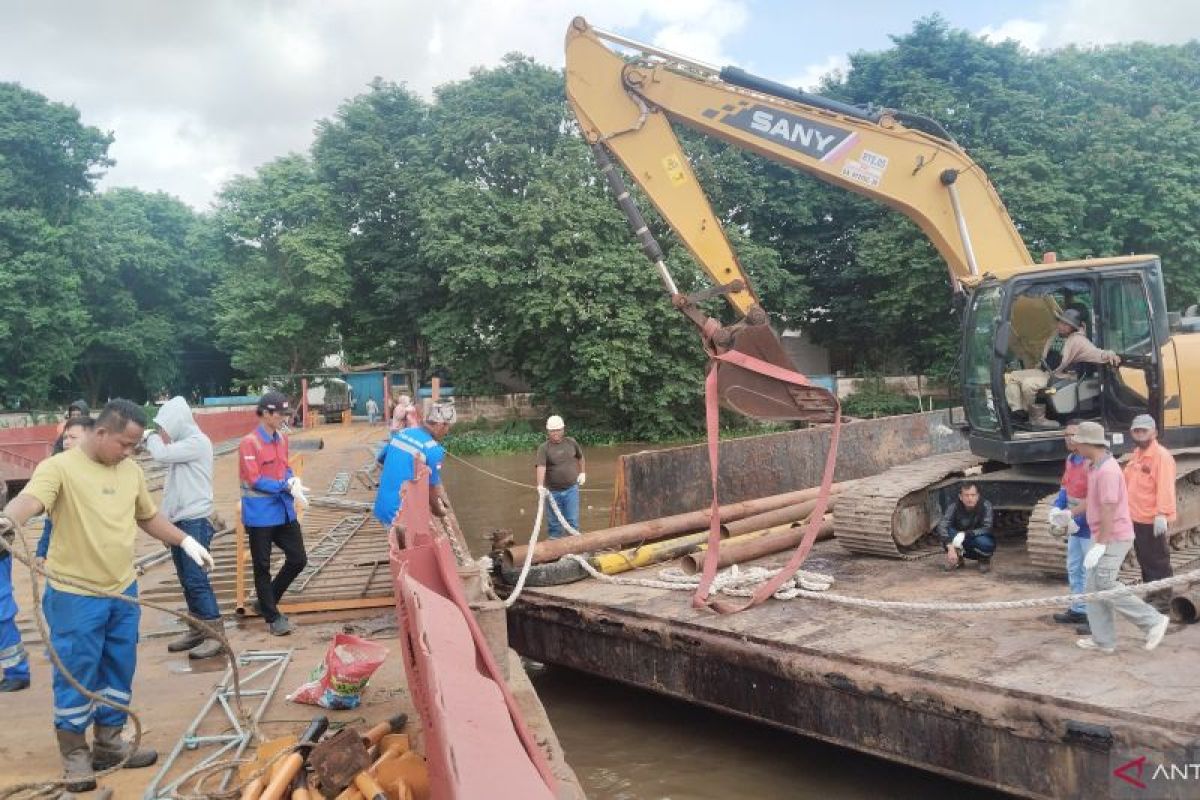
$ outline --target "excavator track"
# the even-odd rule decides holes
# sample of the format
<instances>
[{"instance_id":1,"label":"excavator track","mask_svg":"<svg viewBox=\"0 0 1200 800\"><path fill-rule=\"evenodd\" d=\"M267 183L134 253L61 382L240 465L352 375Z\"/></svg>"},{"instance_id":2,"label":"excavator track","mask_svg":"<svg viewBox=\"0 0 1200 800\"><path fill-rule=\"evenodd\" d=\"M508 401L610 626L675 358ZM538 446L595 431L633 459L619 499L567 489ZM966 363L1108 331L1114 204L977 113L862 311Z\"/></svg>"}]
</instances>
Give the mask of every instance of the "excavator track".
<instances>
[{"instance_id":1,"label":"excavator track","mask_svg":"<svg viewBox=\"0 0 1200 800\"><path fill-rule=\"evenodd\" d=\"M1171 564L1176 573L1200 567L1200 453L1190 449L1186 451L1176 451L1177 477L1176 488L1178 517L1171 529ZM1027 548L1032 566L1049 575L1066 578L1066 540L1051 532L1048 517L1055 495L1051 494L1040 501L1032 511L1027 531ZM1141 582L1141 572L1132 549L1121 571L1121 581L1128 583Z\"/></svg>"},{"instance_id":2,"label":"excavator track","mask_svg":"<svg viewBox=\"0 0 1200 800\"><path fill-rule=\"evenodd\" d=\"M984 464L986 459L967 452L957 452L926 457L888 470L878 475L858 480L853 491L840 496L833 512L836 541L852 552L906 560L923 554L918 544L937 520L937 509L928 489L947 479L963 475L968 469Z\"/></svg>"}]
</instances>

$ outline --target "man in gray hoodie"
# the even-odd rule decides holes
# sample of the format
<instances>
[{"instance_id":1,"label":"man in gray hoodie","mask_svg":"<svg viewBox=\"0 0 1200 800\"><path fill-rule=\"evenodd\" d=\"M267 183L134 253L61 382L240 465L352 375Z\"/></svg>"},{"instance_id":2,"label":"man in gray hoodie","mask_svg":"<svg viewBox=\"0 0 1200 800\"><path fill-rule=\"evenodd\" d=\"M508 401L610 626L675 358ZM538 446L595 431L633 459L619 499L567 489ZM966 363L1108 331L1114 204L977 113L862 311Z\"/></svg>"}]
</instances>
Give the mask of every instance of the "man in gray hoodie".
<instances>
[{"instance_id":1,"label":"man in gray hoodie","mask_svg":"<svg viewBox=\"0 0 1200 800\"><path fill-rule=\"evenodd\" d=\"M144 444L153 459L168 466L161 511L170 522L209 550L214 531L209 518L213 511L213 446L209 437L200 430L184 397L174 396L161 407L154 421L159 431L147 431ZM172 547L172 556L190 614L213 627L222 627L219 608L206 572L178 547ZM208 658L221 654L220 641L190 627L183 635L167 644L170 652L187 652L192 659Z\"/></svg>"}]
</instances>

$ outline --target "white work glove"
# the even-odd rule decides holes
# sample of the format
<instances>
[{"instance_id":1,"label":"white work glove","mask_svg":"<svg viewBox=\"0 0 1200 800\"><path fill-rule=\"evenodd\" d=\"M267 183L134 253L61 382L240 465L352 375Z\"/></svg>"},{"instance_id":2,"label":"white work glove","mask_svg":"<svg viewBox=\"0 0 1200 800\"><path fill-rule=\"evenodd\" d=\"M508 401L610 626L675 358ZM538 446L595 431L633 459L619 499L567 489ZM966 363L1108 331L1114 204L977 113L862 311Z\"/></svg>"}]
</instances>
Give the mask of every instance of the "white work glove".
<instances>
[{"instance_id":1,"label":"white work glove","mask_svg":"<svg viewBox=\"0 0 1200 800\"><path fill-rule=\"evenodd\" d=\"M582 486L586 483L586 473L580 472L578 476L576 481L577 485Z\"/></svg>"},{"instance_id":2,"label":"white work glove","mask_svg":"<svg viewBox=\"0 0 1200 800\"><path fill-rule=\"evenodd\" d=\"M1050 526L1058 528L1067 528L1072 518L1070 512L1065 509L1052 508L1049 513L1048 518Z\"/></svg>"},{"instance_id":3,"label":"white work glove","mask_svg":"<svg viewBox=\"0 0 1200 800\"><path fill-rule=\"evenodd\" d=\"M194 561L207 572L215 568L215 563L209 551L188 534L179 545L182 550Z\"/></svg>"},{"instance_id":4,"label":"white work glove","mask_svg":"<svg viewBox=\"0 0 1200 800\"><path fill-rule=\"evenodd\" d=\"M1168 522L1165 515L1160 514L1155 516L1153 524L1155 537L1163 537L1168 531Z\"/></svg>"},{"instance_id":5,"label":"white work glove","mask_svg":"<svg viewBox=\"0 0 1200 800\"><path fill-rule=\"evenodd\" d=\"M1067 530L1068 535L1074 535L1080 531L1080 527L1075 521L1073 517L1068 519Z\"/></svg>"},{"instance_id":6,"label":"white work glove","mask_svg":"<svg viewBox=\"0 0 1200 800\"><path fill-rule=\"evenodd\" d=\"M549 491L547 490L545 486L540 485L536 488L540 499L544 501L549 495Z\"/></svg>"},{"instance_id":7,"label":"white work glove","mask_svg":"<svg viewBox=\"0 0 1200 800\"><path fill-rule=\"evenodd\" d=\"M951 546L957 550L962 550L965 539L965 532L959 531L951 541Z\"/></svg>"},{"instance_id":8,"label":"white work glove","mask_svg":"<svg viewBox=\"0 0 1200 800\"><path fill-rule=\"evenodd\" d=\"M289 492L293 497L295 501L306 507L309 505L306 494L308 488L303 485L298 477L290 477L287 482L287 488Z\"/></svg>"},{"instance_id":9,"label":"white work glove","mask_svg":"<svg viewBox=\"0 0 1200 800\"><path fill-rule=\"evenodd\" d=\"M1093 544L1084 557L1084 566L1086 570L1094 569L1106 551L1105 545L1101 544Z\"/></svg>"}]
</instances>

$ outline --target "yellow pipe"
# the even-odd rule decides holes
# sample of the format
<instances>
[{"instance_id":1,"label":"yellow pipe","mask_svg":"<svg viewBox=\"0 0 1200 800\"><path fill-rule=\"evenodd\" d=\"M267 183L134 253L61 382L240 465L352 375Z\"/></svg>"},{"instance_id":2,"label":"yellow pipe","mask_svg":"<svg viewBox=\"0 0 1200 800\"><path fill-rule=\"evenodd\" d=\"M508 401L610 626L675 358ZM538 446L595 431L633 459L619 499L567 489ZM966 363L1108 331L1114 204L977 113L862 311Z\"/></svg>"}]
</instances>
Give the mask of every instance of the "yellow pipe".
<instances>
[{"instance_id":1,"label":"yellow pipe","mask_svg":"<svg viewBox=\"0 0 1200 800\"><path fill-rule=\"evenodd\" d=\"M708 531L686 535L623 550L613 553L602 553L592 557L592 563L597 569L605 574L612 575L679 557L693 551L700 545L707 541Z\"/></svg>"},{"instance_id":2,"label":"yellow pipe","mask_svg":"<svg viewBox=\"0 0 1200 800\"><path fill-rule=\"evenodd\" d=\"M592 556L592 565L605 575L613 575L680 557L693 552L701 552L707 549L708 532L704 531L673 538L611 553L603 553ZM735 543L749 540L769 534L789 530L795 523L788 523L769 528L729 537L722 533L723 542Z\"/></svg>"}]
</instances>

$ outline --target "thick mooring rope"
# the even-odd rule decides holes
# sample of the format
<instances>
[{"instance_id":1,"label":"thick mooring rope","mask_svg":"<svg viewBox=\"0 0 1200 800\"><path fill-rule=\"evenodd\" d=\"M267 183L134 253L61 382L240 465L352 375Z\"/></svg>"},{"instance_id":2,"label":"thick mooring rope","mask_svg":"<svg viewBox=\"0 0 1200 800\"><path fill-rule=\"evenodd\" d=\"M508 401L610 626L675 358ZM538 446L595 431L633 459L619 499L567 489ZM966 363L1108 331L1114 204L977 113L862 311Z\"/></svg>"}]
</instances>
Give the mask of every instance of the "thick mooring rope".
<instances>
[{"instance_id":1,"label":"thick mooring rope","mask_svg":"<svg viewBox=\"0 0 1200 800\"><path fill-rule=\"evenodd\" d=\"M797 580L784 586L772 596L782 600L805 598L847 606L890 611L965 612L1013 610L1063 606L1094 600L1104 600L1127 594L1143 595L1164 589L1200 581L1200 569L1175 576L1133 586L1122 585L1100 591L1007 601L971 602L920 602L876 600L830 593L826 590L835 582L832 576L802 571L797 576ZM566 556L576 560L591 577L611 583L667 590L694 591L699 582L699 576L686 574L674 566L660 570L658 579L633 578L607 575L597 570L583 557L576 555ZM762 567L740 568L735 565L728 570L718 573L713 589L732 596L751 596L755 588L780 572Z\"/></svg>"}]
</instances>

